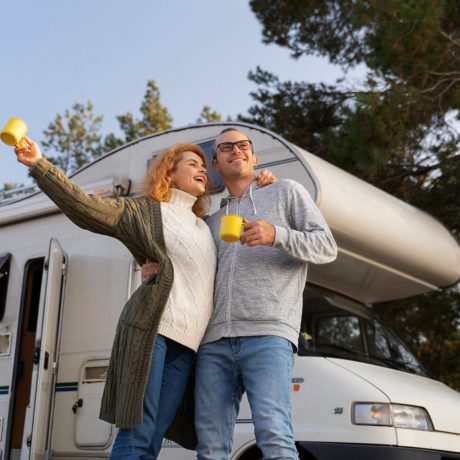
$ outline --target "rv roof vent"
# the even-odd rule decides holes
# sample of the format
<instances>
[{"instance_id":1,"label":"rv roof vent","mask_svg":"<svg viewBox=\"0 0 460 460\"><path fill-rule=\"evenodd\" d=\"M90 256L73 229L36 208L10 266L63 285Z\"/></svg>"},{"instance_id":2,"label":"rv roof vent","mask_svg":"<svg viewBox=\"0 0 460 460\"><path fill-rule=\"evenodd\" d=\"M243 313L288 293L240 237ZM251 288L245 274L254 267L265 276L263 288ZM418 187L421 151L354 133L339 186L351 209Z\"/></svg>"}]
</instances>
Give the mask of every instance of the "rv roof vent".
<instances>
[{"instance_id":1,"label":"rv roof vent","mask_svg":"<svg viewBox=\"0 0 460 460\"><path fill-rule=\"evenodd\" d=\"M10 354L11 342L11 332L6 332L8 333L0 333L0 357L7 356Z\"/></svg>"},{"instance_id":2,"label":"rv roof vent","mask_svg":"<svg viewBox=\"0 0 460 460\"><path fill-rule=\"evenodd\" d=\"M83 383L87 383L105 381L107 377L108 366L87 366L85 369Z\"/></svg>"}]
</instances>

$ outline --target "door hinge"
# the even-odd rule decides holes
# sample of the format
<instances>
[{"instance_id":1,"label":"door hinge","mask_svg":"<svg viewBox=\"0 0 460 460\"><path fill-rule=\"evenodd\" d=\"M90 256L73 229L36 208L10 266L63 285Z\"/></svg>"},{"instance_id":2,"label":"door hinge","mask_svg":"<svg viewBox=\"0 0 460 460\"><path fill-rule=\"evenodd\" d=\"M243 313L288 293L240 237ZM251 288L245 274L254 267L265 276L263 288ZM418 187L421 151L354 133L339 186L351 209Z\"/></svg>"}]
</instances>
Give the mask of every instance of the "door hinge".
<instances>
[{"instance_id":1,"label":"door hinge","mask_svg":"<svg viewBox=\"0 0 460 460\"><path fill-rule=\"evenodd\" d=\"M33 364L38 365L40 360L40 356L41 348L39 347L35 347L33 350Z\"/></svg>"},{"instance_id":2,"label":"door hinge","mask_svg":"<svg viewBox=\"0 0 460 460\"><path fill-rule=\"evenodd\" d=\"M41 348L39 347L35 347L33 351L33 360L32 358L33 364L38 365L40 361ZM49 354L46 350L45 352L44 359L44 369L46 370L48 369L49 361Z\"/></svg>"}]
</instances>

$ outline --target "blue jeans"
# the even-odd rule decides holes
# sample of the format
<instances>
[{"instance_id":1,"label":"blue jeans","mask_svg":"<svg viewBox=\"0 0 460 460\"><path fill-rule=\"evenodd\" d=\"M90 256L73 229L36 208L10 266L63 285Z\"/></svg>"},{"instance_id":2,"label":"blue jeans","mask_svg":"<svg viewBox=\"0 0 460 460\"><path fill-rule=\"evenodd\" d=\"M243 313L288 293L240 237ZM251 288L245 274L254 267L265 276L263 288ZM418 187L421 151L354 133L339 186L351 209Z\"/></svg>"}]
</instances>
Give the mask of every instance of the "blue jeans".
<instances>
[{"instance_id":1,"label":"blue jeans","mask_svg":"<svg viewBox=\"0 0 460 460\"><path fill-rule=\"evenodd\" d=\"M198 351L196 369L195 406L195 423L198 439L197 460L228 460L232 449L234 428L242 395L246 391L252 414L257 444L265 459L299 459L294 441L291 411L292 371L294 359L291 343L286 339L275 336L255 336L251 337L225 338L201 346Z\"/></svg>"},{"instance_id":2,"label":"blue jeans","mask_svg":"<svg viewBox=\"0 0 460 460\"><path fill-rule=\"evenodd\" d=\"M114 460L128 460L136 459L151 460L156 459L161 448L163 438L167 429L174 418L183 396L191 369L194 351L178 343L163 336L158 335L152 355L151 367L143 403L143 422L130 429L120 428L114 443L110 458Z\"/></svg>"}]
</instances>

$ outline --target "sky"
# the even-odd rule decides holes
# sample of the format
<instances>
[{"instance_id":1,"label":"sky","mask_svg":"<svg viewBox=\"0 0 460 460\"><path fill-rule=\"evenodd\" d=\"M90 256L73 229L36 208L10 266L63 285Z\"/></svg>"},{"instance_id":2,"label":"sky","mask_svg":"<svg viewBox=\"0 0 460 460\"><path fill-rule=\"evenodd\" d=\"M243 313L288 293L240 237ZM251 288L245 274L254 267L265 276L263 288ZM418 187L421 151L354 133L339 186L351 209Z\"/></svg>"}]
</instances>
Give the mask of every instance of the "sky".
<instances>
[{"instance_id":1,"label":"sky","mask_svg":"<svg viewBox=\"0 0 460 460\"><path fill-rule=\"evenodd\" d=\"M161 103L167 107L173 119L173 127L180 127L196 121L204 105L208 105L226 117L246 113L253 101L249 93L257 88L246 76L258 66L274 73L284 80L332 83L342 75L342 71L323 58L309 57L294 60L287 49L262 43L262 27L250 9L248 0L105 0L18 0L3 3L2 8L0 34L2 46L0 66L0 124L2 128L10 117L21 117L29 127L28 136L40 143L44 138L42 133L58 114L62 114L76 103L93 102L95 114L104 116L102 134L120 133L116 117L129 111L137 118L148 80L154 80L159 87ZM12 148L0 143L0 190L6 182L30 185L26 167L17 162Z\"/></svg>"}]
</instances>

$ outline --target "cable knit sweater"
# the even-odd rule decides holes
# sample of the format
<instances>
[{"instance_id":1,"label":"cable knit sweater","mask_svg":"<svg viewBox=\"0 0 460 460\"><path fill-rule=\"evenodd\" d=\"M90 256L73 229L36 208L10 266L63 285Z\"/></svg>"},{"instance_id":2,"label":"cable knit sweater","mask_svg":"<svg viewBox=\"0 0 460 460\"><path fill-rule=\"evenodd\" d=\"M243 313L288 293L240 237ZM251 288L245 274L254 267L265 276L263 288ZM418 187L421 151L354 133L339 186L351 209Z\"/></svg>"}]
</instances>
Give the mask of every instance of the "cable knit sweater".
<instances>
[{"instance_id":1,"label":"cable knit sweater","mask_svg":"<svg viewBox=\"0 0 460 460\"><path fill-rule=\"evenodd\" d=\"M213 310L213 293L216 264L216 248L210 230L206 223L192 212L192 207L196 200L194 196L176 189L171 189L171 194L168 202L161 204L163 227L167 253L172 262L174 269L174 282L159 326L158 333L182 344L196 351L202 339Z\"/></svg>"},{"instance_id":2,"label":"cable knit sweater","mask_svg":"<svg viewBox=\"0 0 460 460\"><path fill-rule=\"evenodd\" d=\"M191 209L193 198L186 194L179 197L173 192L170 202L163 205L147 197L131 198L111 198L88 195L45 158L41 158L31 172L40 187L74 223L84 229L116 238L126 246L139 264L145 263L146 258L160 262L160 270L154 283L141 284L132 295L124 307L117 325L101 407L100 418L123 428L131 428L143 421L143 400L149 374L153 348L172 288L181 264L185 264L190 272L197 271L190 258L197 263L204 257L196 247L202 237L207 243L205 253L210 262L202 265L200 273L212 287L214 278L215 250L207 225L192 214ZM193 423L193 392L187 392L172 424L169 428L167 438L193 450L197 443ZM197 335L190 343L199 343L202 333L193 324L193 319L198 320L193 310L198 303L196 299L182 307L182 318L170 304L172 321L165 321L165 325L177 325L179 331L182 326L185 337ZM192 280L196 285L199 297L204 289L197 277L199 273L193 273ZM210 307L205 303L202 314L207 317L202 326L206 327ZM182 209L177 232L170 228ZM185 247L180 249L177 239L183 235ZM189 283L189 278L179 278L179 286ZM163 229L163 211L167 216L167 228ZM182 304L185 298L174 296L178 304ZM164 233L172 247L166 249ZM188 201L189 210L181 208ZM192 227L198 235L190 236ZM212 303L212 290L207 300ZM172 257L177 265L173 267Z\"/></svg>"}]
</instances>

